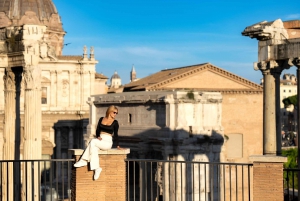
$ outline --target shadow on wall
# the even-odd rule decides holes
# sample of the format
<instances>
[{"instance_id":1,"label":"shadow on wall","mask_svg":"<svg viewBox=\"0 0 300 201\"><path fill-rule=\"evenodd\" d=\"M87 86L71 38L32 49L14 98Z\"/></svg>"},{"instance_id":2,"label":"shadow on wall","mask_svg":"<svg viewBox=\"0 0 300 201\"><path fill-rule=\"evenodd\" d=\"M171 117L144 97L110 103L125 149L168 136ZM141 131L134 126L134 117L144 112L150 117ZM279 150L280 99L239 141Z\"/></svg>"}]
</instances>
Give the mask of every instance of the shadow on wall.
<instances>
[{"instance_id":1,"label":"shadow on wall","mask_svg":"<svg viewBox=\"0 0 300 201\"><path fill-rule=\"evenodd\" d=\"M55 123L53 127L55 130L55 142L56 146L53 148L54 158L61 159L67 159L67 158L71 159L72 157L68 154L68 149L83 149L85 148L84 144L84 136L86 135L87 131L88 119L81 119L79 120L60 120Z\"/></svg>"},{"instance_id":2,"label":"shadow on wall","mask_svg":"<svg viewBox=\"0 0 300 201\"><path fill-rule=\"evenodd\" d=\"M120 145L131 149L128 159L142 159L167 160L167 162L161 162L131 161L129 163L129 171L130 195L137 199L144 198L151 196L157 197L161 200L165 199L172 200L176 200L178 196L183 196L188 200L192 200L196 197L203 199L210 197L212 193L216 196L221 194L220 189L220 182L221 168L217 165L221 160L221 150L224 143L224 139L222 135L216 131L212 131L210 136L203 134L192 134L182 129L174 131L166 128L159 129L149 129L139 134L128 137L124 137L120 136ZM153 185L154 192L150 190L146 192L142 191L138 194L133 194L139 190L148 188ZM166 137L172 133L174 134L172 138ZM169 188L168 192L163 190Z\"/></svg>"}]
</instances>

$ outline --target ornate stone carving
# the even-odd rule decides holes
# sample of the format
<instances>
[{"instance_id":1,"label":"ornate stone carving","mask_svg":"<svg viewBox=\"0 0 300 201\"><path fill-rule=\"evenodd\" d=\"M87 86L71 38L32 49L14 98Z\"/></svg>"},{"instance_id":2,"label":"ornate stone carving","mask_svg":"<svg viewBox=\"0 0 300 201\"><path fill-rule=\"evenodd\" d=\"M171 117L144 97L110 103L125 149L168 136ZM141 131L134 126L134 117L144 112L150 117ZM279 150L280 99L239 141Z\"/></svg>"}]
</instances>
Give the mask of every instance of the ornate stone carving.
<instances>
[{"instance_id":1,"label":"ornate stone carving","mask_svg":"<svg viewBox=\"0 0 300 201\"><path fill-rule=\"evenodd\" d=\"M63 92L62 95L63 97L67 97L69 93L69 81L65 79L63 81L62 79L62 84L63 84L62 88Z\"/></svg>"},{"instance_id":2,"label":"ornate stone carving","mask_svg":"<svg viewBox=\"0 0 300 201\"><path fill-rule=\"evenodd\" d=\"M246 27L244 31L243 30L242 35L252 37L250 38L255 38L261 41L269 40L270 39L280 40L284 40L289 38L288 34L285 28L281 19L277 19L277 20L270 22L265 21Z\"/></svg>"},{"instance_id":3,"label":"ornate stone carving","mask_svg":"<svg viewBox=\"0 0 300 201\"><path fill-rule=\"evenodd\" d=\"M30 24L39 25L41 24L35 12L31 11L26 11L24 17L23 15L20 21L20 23L21 25L26 24Z\"/></svg>"},{"instance_id":4,"label":"ornate stone carving","mask_svg":"<svg viewBox=\"0 0 300 201\"><path fill-rule=\"evenodd\" d=\"M4 84L5 90L15 90L15 75L9 67L8 69L7 67L6 72L3 78L4 80Z\"/></svg>"},{"instance_id":5,"label":"ornate stone carving","mask_svg":"<svg viewBox=\"0 0 300 201\"><path fill-rule=\"evenodd\" d=\"M43 43L40 43L40 56L43 60L44 59L47 57L48 48L46 43L45 42L41 42Z\"/></svg>"},{"instance_id":6,"label":"ornate stone carving","mask_svg":"<svg viewBox=\"0 0 300 201\"><path fill-rule=\"evenodd\" d=\"M34 86L34 82L33 78L32 69L28 68L24 69L23 73L24 83L26 88L28 89L32 89Z\"/></svg>"},{"instance_id":7,"label":"ornate stone carving","mask_svg":"<svg viewBox=\"0 0 300 201\"><path fill-rule=\"evenodd\" d=\"M40 89L41 81L40 79L41 75L40 68L38 67L33 68L31 67L25 67L23 71L23 76L25 89Z\"/></svg>"},{"instance_id":8,"label":"ornate stone carving","mask_svg":"<svg viewBox=\"0 0 300 201\"><path fill-rule=\"evenodd\" d=\"M94 49L93 45L90 49L90 54L93 55L94 55Z\"/></svg>"}]
</instances>

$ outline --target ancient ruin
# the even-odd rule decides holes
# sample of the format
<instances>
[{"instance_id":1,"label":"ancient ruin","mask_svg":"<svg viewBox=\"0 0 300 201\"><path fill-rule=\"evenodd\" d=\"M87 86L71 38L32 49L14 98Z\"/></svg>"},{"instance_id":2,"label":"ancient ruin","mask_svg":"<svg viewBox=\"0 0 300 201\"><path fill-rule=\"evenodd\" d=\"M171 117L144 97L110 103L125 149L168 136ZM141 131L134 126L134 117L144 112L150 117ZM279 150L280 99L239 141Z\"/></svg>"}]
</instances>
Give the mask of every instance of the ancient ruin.
<instances>
[{"instance_id":1,"label":"ancient ruin","mask_svg":"<svg viewBox=\"0 0 300 201\"><path fill-rule=\"evenodd\" d=\"M264 82L263 81L264 91L263 97L264 99L263 124L263 155L281 155L281 130L280 107L280 76L283 70L295 65L297 68L297 80L300 80L300 73L299 69L300 65L300 20L284 21L277 19L277 20L270 22L265 21L246 27L242 34L251 38L256 38L258 41L258 61L254 63L254 69L262 71ZM297 85L299 93L299 81ZM298 120L298 132L300 125ZM300 103L299 99L298 95L298 104Z\"/></svg>"}]
</instances>

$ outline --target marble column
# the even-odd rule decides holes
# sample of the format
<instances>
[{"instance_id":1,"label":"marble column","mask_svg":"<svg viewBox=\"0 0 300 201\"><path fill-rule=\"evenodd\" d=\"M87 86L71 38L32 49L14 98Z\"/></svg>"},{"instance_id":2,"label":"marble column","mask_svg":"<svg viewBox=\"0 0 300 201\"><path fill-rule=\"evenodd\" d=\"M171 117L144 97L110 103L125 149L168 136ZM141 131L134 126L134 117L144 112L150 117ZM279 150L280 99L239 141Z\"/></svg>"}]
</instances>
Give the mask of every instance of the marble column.
<instances>
[{"instance_id":1,"label":"marble column","mask_svg":"<svg viewBox=\"0 0 300 201\"><path fill-rule=\"evenodd\" d=\"M37 66L35 67L30 67L24 68L23 76L25 84L25 89L24 98L25 102L24 113L24 138L23 136L24 144L24 151L23 155L24 159L40 159L41 157L41 128L41 82L40 78L41 74L41 69Z\"/></svg>"},{"instance_id":2,"label":"marble column","mask_svg":"<svg viewBox=\"0 0 300 201\"><path fill-rule=\"evenodd\" d=\"M4 131L3 135L4 140L3 151L3 159L6 160L14 160L15 154L14 155L15 147L15 131L16 109L16 94L15 79L15 75L11 68L7 68L4 77L4 85L5 89L4 94L5 103L4 112L5 112L4 119Z\"/></svg>"},{"instance_id":3,"label":"marble column","mask_svg":"<svg viewBox=\"0 0 300 201\"><path fill-rule=\"evenodd\" d=\"M56 127L55 129L56 133L55 141L56 145L56 149L55 147L56 152L55 155L56 155L56 159L61 159L62 155L61 157L61 132L60 128Z\"/></svg>"},{"instance_id":4,"label":"marble column","mask_svg":"<svg viewBox=\"0 0 300 201\"><path fill-rule=\"evenodd\" d=\"M275 79L271 71L270 65L273 65L269 63L271 62L261 62L260 64L259 62L259 67L262 72L264 81L263 83L264 87L263 100L263 152L264 155L270 155L268 154L275 155L276 153L276 117L275 96L276 91L275 88Z\"/></svg>"},{"instance_id":5,"label":"marble column","mask_svg":"<svg viewBox=\"0 0 300 201\"><path fill-rule=\"evenodd\" d=\"M56 148L55 146L55 153L56 157L54 158L58 159L62 159L61 146L61 128L57 127L55 129L56 132L55 139ZM61 163L57 163L57 174L59 178L61 175Z\"/></svg>"},{"instance_id":6,"label":"marble column","mask_svg":"<svg viewBox=\"0 0 300 201\"><path fill-rule=\"evenodd\" d=\"M25 67L23 73L23 77L25 85L24 98L24 121L23 152L23 159L41 159L42 155L42 123L41 100L41 81L40 79L41 75L41 71L40 67L36 66L35 67L29 66L31 67ZM23 191L22 193L23 199L34 200L39 200L39 189L38 184L39 172L37 171L32 172L32 169L38 170L38 163L31 163L29 162L25 164L26 166L24 169L23 181L25 181L22 186Z\"/></svg>"},{"instance_id":7,"label":"marble column","mask_svg":"<svg viewBox=\"0 0 300 201\"><path fill-rule=\"evenodd\" d=\"M25 91L24 92L24 120L23 153L23 159L41 159L42 153L42 141L41 137L42 129L41 123L42 119L41 110L41 70L39 66L28 66L23 69L23 75ZM38 169L38 163L26 163L27 169L27 175L22 178L26 181L22 187L23 189L23 199L32 200L39 200L39 190L38 183L39 171L33 171ZM25 192L33 192L33 194L27 193Z\"/></svg>"},{"instance_id":8,"label":"marble column","mask_svg":"<svg viewBox=\"0 0 300 201\"><path fill-rule=\"evenodd\" d=\"M3 160L15 160L15 130L16 110L15 112L16 106L16 100L15 102L16 94L15 75L11 68L7 68L5 72L4 79L4 97L5 101L4 127L3 138L4 142L3 147ZM2 188L2 200L6 201L7 200L13 200L14 193L13 180L13 168L12 163L3 163L1 168L2 172L1 186Z\"/></svg>"},{"instance_id":9,"label":"marble column","mask_svg":"<svg viewBox=\"0 0 300 201\"><path fill-rule=\"evenodd\" d=\"M260 62L257 67L261 70L264 77L264 92L263 97L264 101L263 110L263 154L266 155L281 155L281 127L280 104L281 103L280 96L280 78L281 72L285 69L289 68L291 66L290 62L285 60L281 60L277 61L272 60L267 62Z\"/></svg>"}]
</instances>

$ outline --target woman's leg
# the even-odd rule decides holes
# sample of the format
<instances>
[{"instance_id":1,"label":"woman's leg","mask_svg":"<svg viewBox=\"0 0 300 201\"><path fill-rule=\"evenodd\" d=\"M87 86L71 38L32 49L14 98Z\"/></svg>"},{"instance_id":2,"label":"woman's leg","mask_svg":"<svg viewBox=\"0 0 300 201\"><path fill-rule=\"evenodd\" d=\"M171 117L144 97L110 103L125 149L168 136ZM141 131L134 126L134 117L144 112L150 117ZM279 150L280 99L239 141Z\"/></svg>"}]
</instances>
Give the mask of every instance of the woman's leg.
<instances>
[{"instance_id":1,"label":"woman's leg","mask_svg":"<svg viewBox=\"0 0 300 201\"><path fill-rule=\"evenodd\" d=\"M90 161L90 169L93 170L94 170L100 167L99 164L99 157L98 153L99 149L102 150L107 150L111 148L112 144L112 142L106 141L102 139L103 140L96 139L92 139L89 144L85 151L84 152L81 158L85 160Z\"/></svg>"}]
</instances>

